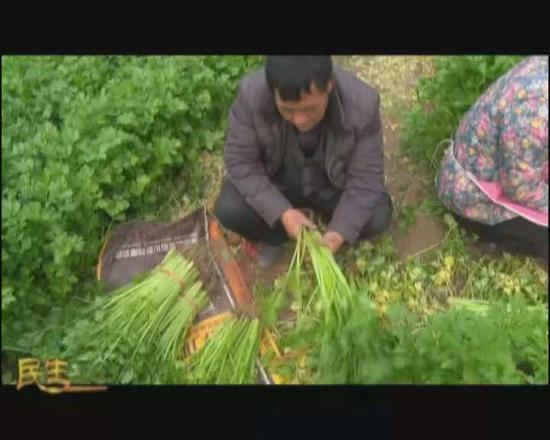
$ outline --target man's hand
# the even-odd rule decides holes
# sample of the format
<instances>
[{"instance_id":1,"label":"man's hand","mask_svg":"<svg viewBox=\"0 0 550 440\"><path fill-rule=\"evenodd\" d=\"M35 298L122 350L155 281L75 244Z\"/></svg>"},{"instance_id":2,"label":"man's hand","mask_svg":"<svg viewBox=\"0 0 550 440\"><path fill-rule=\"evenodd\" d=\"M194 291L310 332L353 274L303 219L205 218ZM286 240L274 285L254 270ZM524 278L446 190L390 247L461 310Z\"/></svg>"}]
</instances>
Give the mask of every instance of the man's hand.
<instances>
[{"instance_id":1,"label":"man's hand","mask_svg":"<svg viewBox=\"0 0 550 440\"><path fill-rule=\"evenodd\" d=\"M281 221L289 237L297 239L301 226L305 226L316 230L315 224L305 215L300 210L291 208L284 212L281 217Z\"/></svg>"},{"instance_id":2,"label":"man's hand","mask_svg":"<svg viewBox=\"0 0 550 440\"><path fill-rule=\"evenodd\" d=\"M344 243L344 238L338 233L334 231L328 231L321 237L321 244L326 246L330 249L332 253L336 253Z\"/></svg>"}]
</instances>

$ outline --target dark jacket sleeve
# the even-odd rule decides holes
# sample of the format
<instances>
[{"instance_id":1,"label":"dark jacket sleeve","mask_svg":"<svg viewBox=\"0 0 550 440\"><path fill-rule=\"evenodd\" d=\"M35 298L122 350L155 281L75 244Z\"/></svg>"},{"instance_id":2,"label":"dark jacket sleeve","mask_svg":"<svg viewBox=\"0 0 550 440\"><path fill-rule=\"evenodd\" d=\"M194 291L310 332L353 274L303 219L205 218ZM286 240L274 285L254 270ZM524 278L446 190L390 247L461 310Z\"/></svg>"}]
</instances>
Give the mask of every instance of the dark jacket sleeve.
<instances>
[{"instance_id":1,"label":"dark jacket sleeve","mask_svg":"<svg viewBox=\"0 0 550 440\"><path fill-rule=\"evenodd\" d=\"M241 83L237 97L230 110L229 117L228 131L225 144L224 161L227 174L230 180L252 208L272 227L284 211L292 207L289 202L272 182L266 172L264 164L261 159L260 147L249 104L247 100L246 85Z\"/></svg>"},{"instance_id":2,"label":"dark jacket sleeve","mask_svg":"<svg viewBox=\"0 0 550 440\"><path fill-rule=\"evenodd\" d=\"M379 107L380 97L376 93L376 101L373 114L367 124L358 132L356 148L349 163L345 188L331 220L328 229L339 233L350 244L355 243L362 229L369 220L379 196L385 191L384 180L383 153L383 131Z\"/></svg>"}]
</instances>

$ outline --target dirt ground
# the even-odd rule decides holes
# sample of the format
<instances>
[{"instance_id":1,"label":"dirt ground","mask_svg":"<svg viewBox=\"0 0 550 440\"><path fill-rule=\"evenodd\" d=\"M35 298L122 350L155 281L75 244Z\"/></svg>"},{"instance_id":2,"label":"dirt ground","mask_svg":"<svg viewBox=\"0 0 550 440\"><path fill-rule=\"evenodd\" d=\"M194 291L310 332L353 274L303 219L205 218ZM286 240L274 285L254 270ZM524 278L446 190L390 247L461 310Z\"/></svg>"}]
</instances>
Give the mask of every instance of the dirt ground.
<instances>
[{"instance_id":1,"label":"dirt ground","mask_svg":"<svg viewBox=\"0 0 550 440\"><path fill-rule=\"evenodd\" d=\"M434 190L432 177L424 174L406 158L400 156L400 134L403 122L403 113L413 105L416 99L415 87L419 77L432 75L434 71L432 58L424 56L352 56L350 57L338 57L337 63L356 74L362 80L372 86L380 93L382 118L384 126L384 147L386 186L394 202L394 216L390 231L396 248L397 255L402 259L435 247L444 238L445 228L442 221L439 217L428 215L419 215L405 232L401 232L398 226L400 215L406 207L417 207L429 192Z\"/></svg>"}]
</instances>

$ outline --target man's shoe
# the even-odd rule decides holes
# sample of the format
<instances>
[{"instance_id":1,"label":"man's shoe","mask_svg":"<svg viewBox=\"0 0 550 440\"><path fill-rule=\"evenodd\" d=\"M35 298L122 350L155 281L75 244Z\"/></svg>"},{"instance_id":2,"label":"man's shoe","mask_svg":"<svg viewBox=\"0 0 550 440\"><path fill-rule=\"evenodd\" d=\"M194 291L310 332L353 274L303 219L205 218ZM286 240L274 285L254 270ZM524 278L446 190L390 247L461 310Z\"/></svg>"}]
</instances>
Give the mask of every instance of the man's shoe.
<instances>
[{"instance_id":1,"label":"man's shoe","mask_svg":"<svg viewBox=\"0 0 550 440\"><path fill-rule=\"evenodd\" d=\"M270 267L276 264L280 260L284 253L284 245L273 245L265 243L260 243L258 247L259 249L259 256L258 263L261 268L265 268Z\"/></svg>"}]
</instances>

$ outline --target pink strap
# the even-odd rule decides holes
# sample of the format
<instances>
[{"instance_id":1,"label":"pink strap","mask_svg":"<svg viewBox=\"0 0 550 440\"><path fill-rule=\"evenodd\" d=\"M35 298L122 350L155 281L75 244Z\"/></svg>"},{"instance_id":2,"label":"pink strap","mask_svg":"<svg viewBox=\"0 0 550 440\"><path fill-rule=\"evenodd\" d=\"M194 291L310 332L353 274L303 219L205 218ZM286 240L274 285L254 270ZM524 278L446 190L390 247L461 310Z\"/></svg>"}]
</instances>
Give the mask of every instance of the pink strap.
<instances>
[{"instance_id":1,"label":"pink strap","mask_svg":"<svg viewBox=\"0 0 550 440\"><path fill-rule=\"evenodd\" d=\"M501 186L497 183L486 181L482 181L471 177L474 182L494 203L507 209L536 224L543 226L548 227L548 214L532 209L526 207L511 201L502 192Z\"/></svg>"}]
</instances>

